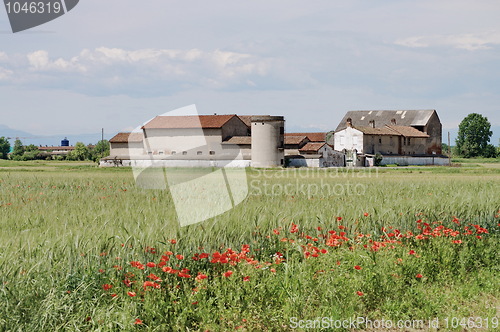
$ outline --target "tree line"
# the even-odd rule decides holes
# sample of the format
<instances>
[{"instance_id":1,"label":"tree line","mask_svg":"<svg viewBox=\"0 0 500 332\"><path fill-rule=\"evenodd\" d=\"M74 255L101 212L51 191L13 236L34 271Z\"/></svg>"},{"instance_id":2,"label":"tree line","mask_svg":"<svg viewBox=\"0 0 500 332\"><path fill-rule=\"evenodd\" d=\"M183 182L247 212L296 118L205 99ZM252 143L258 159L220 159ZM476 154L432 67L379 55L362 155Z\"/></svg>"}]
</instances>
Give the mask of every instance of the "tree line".
<instances>
[{"instance_id":1,"label":"tree line","mask_svg":"<svg viewBox=\"0 0 500 332\"><path fill-rule=\"evenodd\" d=\"M31 144L25 146L19 138L15 142L11 153L11 146L8 140L4 137L0 137L0 159L9 159L18 161L37 160L50 160L54 159L59 160L84 161L86 160L98 162L101 158L108 156L110 152L110 145L108 140L101 140L95 145L86 145L80 141L76 143L73 150L64 155L53 156L50 151L41 151L38 146Z\"/></svg>"}]
</instances>

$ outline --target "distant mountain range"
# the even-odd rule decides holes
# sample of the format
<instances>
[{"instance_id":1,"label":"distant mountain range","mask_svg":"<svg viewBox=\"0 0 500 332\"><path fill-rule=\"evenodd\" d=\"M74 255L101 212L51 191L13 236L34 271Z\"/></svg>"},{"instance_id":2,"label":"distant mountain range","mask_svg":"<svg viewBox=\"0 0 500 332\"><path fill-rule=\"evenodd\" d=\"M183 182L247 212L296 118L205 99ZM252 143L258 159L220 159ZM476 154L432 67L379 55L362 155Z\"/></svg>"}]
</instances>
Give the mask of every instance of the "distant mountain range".
<instances>
[{"instance_id":1,"label":"distant mountain range","mask_svg":"<svg viewBox=\"0 0 500 332\"><path fill-rule=\"evenodd\" d=\"M59 146L64 138L66 138L70 141L70 145L73 145L77 142L81 142L87 145L90 144L96 144L101 138L101 133L77 134L70 134L72 133L57 135L36 135L20 130L9 128L8 126L0 124L0 137L4 136L8 138L12 145L18 137L23 143L25 145L33 144L39 146ZM105 134L104 139L109 139L115 135L115 133L109 134Z\"/></svg>"}]
</instances>

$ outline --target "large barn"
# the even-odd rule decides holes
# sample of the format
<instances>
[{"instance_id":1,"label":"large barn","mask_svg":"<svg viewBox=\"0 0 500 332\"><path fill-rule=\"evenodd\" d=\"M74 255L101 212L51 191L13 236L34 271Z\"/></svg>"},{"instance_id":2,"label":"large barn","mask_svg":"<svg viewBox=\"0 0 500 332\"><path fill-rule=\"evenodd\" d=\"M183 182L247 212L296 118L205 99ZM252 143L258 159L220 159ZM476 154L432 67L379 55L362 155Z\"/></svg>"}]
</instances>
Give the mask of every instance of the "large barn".
<instances>
[{"instance_id":1,"label":"large barn","mask_svg":"<svg viewBox=\"0 0 500 332\"><path fill-rule=\"evenodd\" d=\"M381 155L385 163L409 164L440 164L449 162L446 158L442 158L442 126L436 110L374 110L370 111L353 111L347 112L335 131L334 138L334 149L338 151L355 151L358 160L352 162L357 165L369 164L377 153Z\"/></svg>"}]
</instances>

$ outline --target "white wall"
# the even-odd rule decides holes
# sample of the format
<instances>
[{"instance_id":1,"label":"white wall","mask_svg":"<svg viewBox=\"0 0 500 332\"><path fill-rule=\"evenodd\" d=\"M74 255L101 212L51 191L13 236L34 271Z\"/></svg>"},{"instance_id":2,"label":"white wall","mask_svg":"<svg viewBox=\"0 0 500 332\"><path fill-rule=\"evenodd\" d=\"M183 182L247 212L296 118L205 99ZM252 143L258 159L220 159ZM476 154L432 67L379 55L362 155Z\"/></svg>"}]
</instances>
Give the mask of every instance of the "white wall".
<instances>
[{"instance_id":1,"label":"white wall","mask_svg":"<svg viewBox=\"0 0 500 332\"><path fill-rule=\"evenodd\" d=\"M337 151L341 151L345 149L350 150L356 149L358 153L363 153L363 133L357 129L350 127L348 127L343 130L334 133L334 149Z\"/></svg>"}]
</instances>

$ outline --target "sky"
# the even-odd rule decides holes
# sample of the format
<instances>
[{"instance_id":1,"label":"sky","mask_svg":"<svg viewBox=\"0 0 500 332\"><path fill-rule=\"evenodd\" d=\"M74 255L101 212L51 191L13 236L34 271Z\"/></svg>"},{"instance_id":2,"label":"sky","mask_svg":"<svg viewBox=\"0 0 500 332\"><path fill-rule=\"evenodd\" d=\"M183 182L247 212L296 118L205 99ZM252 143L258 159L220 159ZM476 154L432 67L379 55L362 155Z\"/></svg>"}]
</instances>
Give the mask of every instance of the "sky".
<instances>
[{"instance_id":1,"label":"sky","mask_svg":"<svg viewBox=\"0 0 500 332\"><path fill-rule=\"evenodd\" d=\"M410 109L437 109L445 131L454 130L467 114L474 112L485 115L494 127L500 125L500 2L496 0L383 0L317 1L293 0L192 0L178 1L82 0L73 10L53 21L26 31L12 34L5 9L0 8L0 124L37 135L53 135L71 133L95 133L104 128L107 133L129 130L157 115L194 103L201 114L260 114L285 115L287 131L333 131L347 110Z\"/></svg>"}]
</instances>

